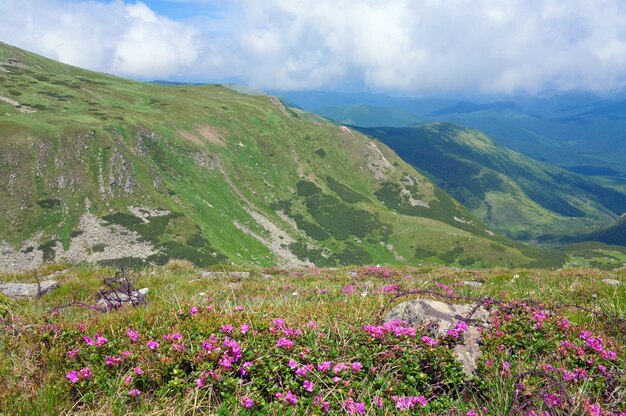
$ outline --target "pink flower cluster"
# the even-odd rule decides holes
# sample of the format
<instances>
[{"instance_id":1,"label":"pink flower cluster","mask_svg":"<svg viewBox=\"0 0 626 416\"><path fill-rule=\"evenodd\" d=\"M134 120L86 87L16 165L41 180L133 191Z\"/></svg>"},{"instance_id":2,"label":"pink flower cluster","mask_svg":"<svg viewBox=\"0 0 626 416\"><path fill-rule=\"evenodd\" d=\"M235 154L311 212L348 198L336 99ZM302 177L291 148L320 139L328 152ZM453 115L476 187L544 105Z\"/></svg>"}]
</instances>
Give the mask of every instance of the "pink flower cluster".
<instances>
[{"instance_id":1,"label":"pink flower cluster","mask_svg":"<svg viewBox=\"0 0 626 416\"><path fill-rule=\"evenodd\" d=\"M393 401L396 409L403 410L411 409L418 404L423 407L427 405L427 399L423 396L392 396Z\"/></svg>"},{"instance_id":2,"label":"pink flower cluster","mask_svg":"<svg viewBox=\"0 0 626 416\"><path fill-rule=\"evenodd\" d=\"M78 371L73 370L69 372L66 376L66 380L67 379L72 383L76 383L80 381L81 380L87 380L91 378L92 377L92 373L90 369L87 367L85 367Z\"/></svg>"},{"instance_id":3,"label":"pink flower cluster","mask_svg":"<svg viewBox=\"0 0 626 416\"><path fill-rule=\"evenodd\" d=\"M397 337L405 336L410 337L416 337L416 332L415 328L405 326L407 323L401 320L397 320L395 321L387 322L380 325L373 325L369 324L364 326L363 329L374 338L381 338L385 336L385 334L392 333Z\"/></svg>"}]
</instances>

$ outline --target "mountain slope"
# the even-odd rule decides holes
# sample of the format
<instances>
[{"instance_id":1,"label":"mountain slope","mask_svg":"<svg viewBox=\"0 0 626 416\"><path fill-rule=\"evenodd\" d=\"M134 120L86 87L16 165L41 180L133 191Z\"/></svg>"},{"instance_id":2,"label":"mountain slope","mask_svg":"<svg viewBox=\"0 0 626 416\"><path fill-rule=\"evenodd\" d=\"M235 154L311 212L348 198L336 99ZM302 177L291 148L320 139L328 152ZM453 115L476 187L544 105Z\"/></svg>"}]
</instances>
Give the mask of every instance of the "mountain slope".
<instances>
[{"instance_id":1,"label":"mountain slope","mask_svg":"<svg viewBox=\"0 0 626 416\"><path fill-rule=\"evenodd\" d=\"M117 261L162 263L173 257L189 259L201 266L230 263L261 266L327 265L367 263L431 262L481 265L502 264L529 264L542 258L541 253L494 235L472 217L471 213L380 143L306 113L286 107L275 97L242 95L222 86L170 86L135 82L64 65L0 43L0 178L0 269L15 271L36 267L44 261Z\"/></svg>"},{"instance_id":2,"label":"mountain slope","mask_svg":"<svg viewBox=\"0 0 626 416\"><path fill-rule=\"evenodd\" d=\"M544 234L568 234L573 231L588 232L602 224L607 224L614 218L626 211L626 195L610 188L601 186L581 176L547 164L538 162L497 144L480 132L445 123L433 123L409 128L358 128L363 132L379 139L392 148L405 160L426 174L440 186L473 211L475 215L491 227L512 237L522 239L534 238Z\"/></svg>"}]
</instances>

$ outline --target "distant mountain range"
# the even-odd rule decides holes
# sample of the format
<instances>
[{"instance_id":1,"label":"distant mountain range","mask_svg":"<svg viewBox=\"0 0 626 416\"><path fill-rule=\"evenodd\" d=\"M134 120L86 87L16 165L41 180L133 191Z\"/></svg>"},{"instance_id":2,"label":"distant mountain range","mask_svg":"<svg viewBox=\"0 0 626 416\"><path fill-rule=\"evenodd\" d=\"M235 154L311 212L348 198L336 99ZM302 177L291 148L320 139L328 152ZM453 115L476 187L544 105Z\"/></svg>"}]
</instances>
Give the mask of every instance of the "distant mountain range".
<instances>
[{"instance_id":1,"label":"distant mountain range","mask_svg":"<svg viewBox=\"0 0 626 416\"><path fill-rule=\"evenodd\" d=\"M492 101L478 102L443 99L393 97L370 94L333 93L309 91L305 92L282 92L283 96L307 111L313 111L336 122L367 127L385 126L392 127L409 127L418 123L445 121L482 131L499 143L535 159L580 172L584 171L608 174L610 185L622 187L626 184L626 166L623 162L626 156L626 94L605 98L584 93L572 94L556 94L547 98L512 97L504 101Z\"/></svg>"}]
</instances>

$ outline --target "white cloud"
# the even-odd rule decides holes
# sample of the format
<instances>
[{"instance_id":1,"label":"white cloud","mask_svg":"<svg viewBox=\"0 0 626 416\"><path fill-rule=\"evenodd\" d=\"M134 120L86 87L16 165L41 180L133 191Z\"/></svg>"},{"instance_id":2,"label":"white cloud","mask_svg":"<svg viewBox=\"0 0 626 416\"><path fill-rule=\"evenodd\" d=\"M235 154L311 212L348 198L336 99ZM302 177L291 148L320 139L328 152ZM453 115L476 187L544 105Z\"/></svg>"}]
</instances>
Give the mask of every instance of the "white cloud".
<instances>
[{"instance_id":1,"label":"white cloud","mask_svg":"<svg viewBox=\"0 0 626 416\"><path fill-rule=\"evenodd\" d=\"M94 2L75 2L56 0L0 0L0 39L4 41L70 64L96 70L109 72L124 76L143 78L174 76L189 73L202 50L198 30L156 14L143 3L127 3L120 1L108 3Z\"/></svg>"},{"instance_id":2,"label":"white cloud","mask_svg":"<svg viewBox=\"0 0 626 416\"><path fill-rule=\"evenodd\" d=\"M588 90L602 92L623 89L626 85L626 2L619 0L449 0L232 0L178 0L183 3L222 9L208 17L178 21L157 15L146 4L117 1L110 3L61 0L0 0L0 39L73 64L140 78L173 77L219 81L223 78L236 77L257 86L272 88L339 88L344 85L362 84L375 90L411 93L427 93L464 91L502 94L551 90Z\"/></svg>"}]
</instances>

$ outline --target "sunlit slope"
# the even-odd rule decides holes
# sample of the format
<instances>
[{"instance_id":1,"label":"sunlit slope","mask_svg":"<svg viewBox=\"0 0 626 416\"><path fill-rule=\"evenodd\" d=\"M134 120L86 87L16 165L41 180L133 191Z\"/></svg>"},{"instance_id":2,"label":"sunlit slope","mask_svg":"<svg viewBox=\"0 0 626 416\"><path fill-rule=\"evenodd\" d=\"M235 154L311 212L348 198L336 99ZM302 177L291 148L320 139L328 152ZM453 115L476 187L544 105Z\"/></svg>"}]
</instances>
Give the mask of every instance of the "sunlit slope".
<instances>
[{"instance_id":1,"label":"sunlit slope","mask_svg":"<svg viewBox=\"0 0 626 416\"><path fill-rule=\"evenodd\" d=\"M201 266L232 263L251 265L331 265L359 263L414 263L429 262L473 265L528 264L544 259L540 254L489 232L470 212L381 144L351 130L286 107L273 97L242 95L220 85L174 86L140 83L64 65L4 44L0 44L0 177L0 265L6 269L27 269L47 260L114 262L163 262L172 257L189 259Z\"/></svg>"}]
</instances>

